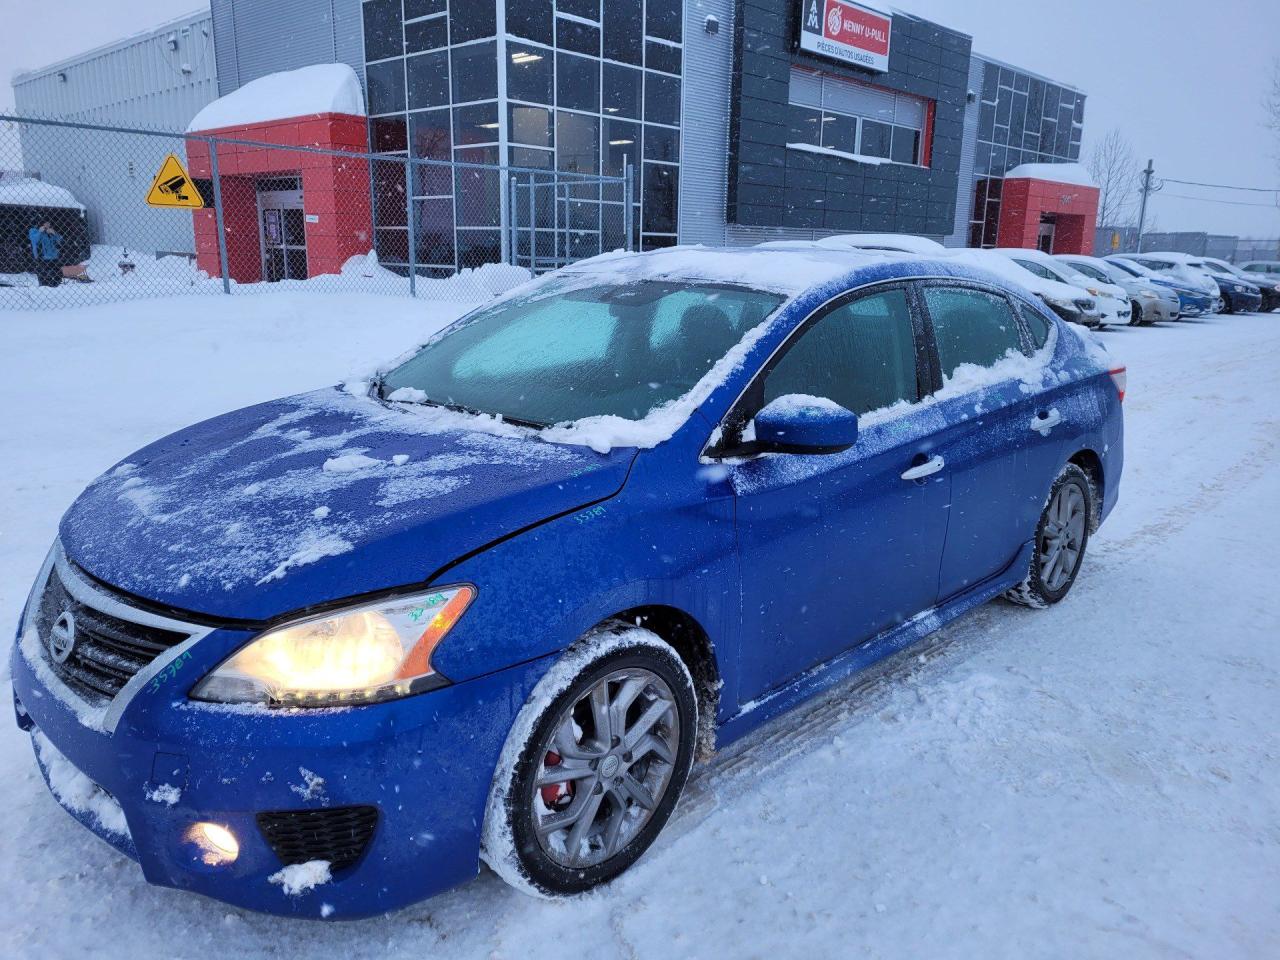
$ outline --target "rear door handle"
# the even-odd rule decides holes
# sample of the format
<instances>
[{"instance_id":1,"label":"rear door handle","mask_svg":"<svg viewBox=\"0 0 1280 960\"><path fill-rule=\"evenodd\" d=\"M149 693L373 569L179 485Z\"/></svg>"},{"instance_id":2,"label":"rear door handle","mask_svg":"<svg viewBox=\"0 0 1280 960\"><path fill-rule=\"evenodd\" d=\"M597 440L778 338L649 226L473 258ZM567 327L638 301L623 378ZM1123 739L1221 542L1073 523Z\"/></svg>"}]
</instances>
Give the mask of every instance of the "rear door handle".
<instances>
[{"instance_id":1,"label":"rear door handle","mask_svg":"<svg viewBox=\"0 0 1280 960\"><path fill-rule=\"evenodd\" d=\"M1050 432L1063 421L1059 411L1055 408L1048 411L1040 411L1029 425L1031 430L1038 432L1047 437Z\"/></svg>"},{"instance_id":2,"label":"rear door handle","mask_svg":"<svg viewBox=\"0 0 1280 960\"><path fill-rule=\"evenodd\" d=\"M924 463L910 468L900 475L904 481L912 481L924 479L943 470L945 466L945 460L940 456L935 456Z\"/></svg>"}]
</instances>

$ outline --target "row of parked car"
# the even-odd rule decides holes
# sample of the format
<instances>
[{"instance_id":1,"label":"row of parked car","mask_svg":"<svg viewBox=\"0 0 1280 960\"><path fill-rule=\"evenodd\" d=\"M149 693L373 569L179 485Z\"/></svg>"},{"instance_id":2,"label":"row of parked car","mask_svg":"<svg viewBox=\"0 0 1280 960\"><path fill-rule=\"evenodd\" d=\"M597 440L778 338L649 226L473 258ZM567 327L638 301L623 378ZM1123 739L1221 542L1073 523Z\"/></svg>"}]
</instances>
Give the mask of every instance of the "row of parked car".
<instances>
[{"instance_id":1,"label":"row of parked car","mask_svg":"<svg viewBox=\"0 0 1280 960\"><path fill-rule=\"evenodd\" d=\"M1270 311L1280 307L1280 264L1252 263L1239 268L1222 260L1172 252L1121 254L1100 258L1079 254L1051 255L1035 249L1003 248L984 250L946 248L932 239L896 234L857 234L828 238L819 244L948 258L993 272L1033 292L1066 321L1094 328L1116 325L1143 325L1215 313Z\"/></svg>"}]
</instances>

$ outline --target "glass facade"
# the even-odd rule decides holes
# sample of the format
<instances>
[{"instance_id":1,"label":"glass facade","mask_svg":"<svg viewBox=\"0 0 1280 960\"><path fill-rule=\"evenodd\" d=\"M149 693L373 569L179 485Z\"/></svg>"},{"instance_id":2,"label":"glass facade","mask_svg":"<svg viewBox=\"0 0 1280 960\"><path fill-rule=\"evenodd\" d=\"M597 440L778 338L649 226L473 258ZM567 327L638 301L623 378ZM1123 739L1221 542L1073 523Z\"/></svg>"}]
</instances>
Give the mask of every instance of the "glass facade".
<instances>
[{"instance_id":1,"label":"glass facade","mask_svg":"<svg viewBox=\"0 0 1280 960\"><path fill-rule=\"evenodd\" d=\"M564 182L553 189L554 171L622 177L628 164L634 168L633 223L637 249L651 249L676 243L683 51L683 0L365 0L362 11L371 144L376 152L485 165L472 168L419 167L409 185L417 249L415 262L440 275L502 259L505 178L488 164L548 172L535 182L548 188L517 192L523 228L534 222L536 230L521 234L519 255L528 258L531 241L540 260L572 259L623 246L624 202L622 186ZM387 266L407 267L409 238L403 166L389 162L374 172L375 238L380 260Z\"/></svg>"},{"instance_id":2,"label":"glass facade","mask_svg":"<svg viewBox=\"0 0 1280 960\"><path fill-rule=\"evenodd\" d=\"M969 246L994 248L997 244L1003 178L1008 171L1023 163L1058 163L1079 161L1085 101L1083 93L990 61L984 63L975 158L975 198L969 228Z\"/></svg>"}]
</instances>

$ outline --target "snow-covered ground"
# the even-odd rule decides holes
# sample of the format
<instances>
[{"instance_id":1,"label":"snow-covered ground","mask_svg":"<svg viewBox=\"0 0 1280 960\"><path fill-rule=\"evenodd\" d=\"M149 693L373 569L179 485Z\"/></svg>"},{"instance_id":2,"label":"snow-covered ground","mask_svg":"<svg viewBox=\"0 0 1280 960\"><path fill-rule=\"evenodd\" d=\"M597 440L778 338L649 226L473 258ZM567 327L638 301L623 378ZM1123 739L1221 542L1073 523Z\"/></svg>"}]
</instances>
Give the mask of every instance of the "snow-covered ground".
<instances>
[{"instance_id":1,"label":"snow-covered ground","mask_svg":"<svg viewBox=\"0 0 1280 960\"><path fill-rule=\"evenodd\" d=\"M636 868L609 888L568 902L542 902L517 894L488 873L452 893L380 920L338 926L259 916L144 883L137 868L72 822L49 796L35 769L27 736L1 724L0 955L47 957L525 957L588 953L603 957L1264 957L1280 955L1280 605L1272 571L1280 527L1280 315L1225 317L1105 334L1129 363L1127 467L1120 505L1096 539L1072 598L1048 613L992 603L948 628L878 678L847 686L791 714L697 771L671 826ZM291 293L248 298L196 297L66 311L0 312L0 624L10 630L63 509L97 472L161 433L228 408L333 381L408 347L463 307L393 298Z\"/></svg>"}]
</instances>

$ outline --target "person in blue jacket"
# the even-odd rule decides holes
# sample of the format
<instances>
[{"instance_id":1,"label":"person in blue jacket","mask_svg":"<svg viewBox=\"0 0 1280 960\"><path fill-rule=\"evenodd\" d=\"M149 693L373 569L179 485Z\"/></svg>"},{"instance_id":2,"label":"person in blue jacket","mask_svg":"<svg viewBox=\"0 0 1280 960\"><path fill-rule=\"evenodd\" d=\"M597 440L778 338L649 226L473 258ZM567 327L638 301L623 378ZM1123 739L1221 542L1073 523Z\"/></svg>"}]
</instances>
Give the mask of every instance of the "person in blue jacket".
<instances>
[{"instance_id":1,"label":"person in blue jacket","mask_svg":"<svg viewBox=\"0 0 1280 960\"><path fill-rule=\"evenodd\" d=\"M57 287L62 281L61 265L61 252L62 236L55 231L50 222L46 221L37 226L33 226L28 235L37 278L40 286Z\"/></svg>"}]
</instances>

